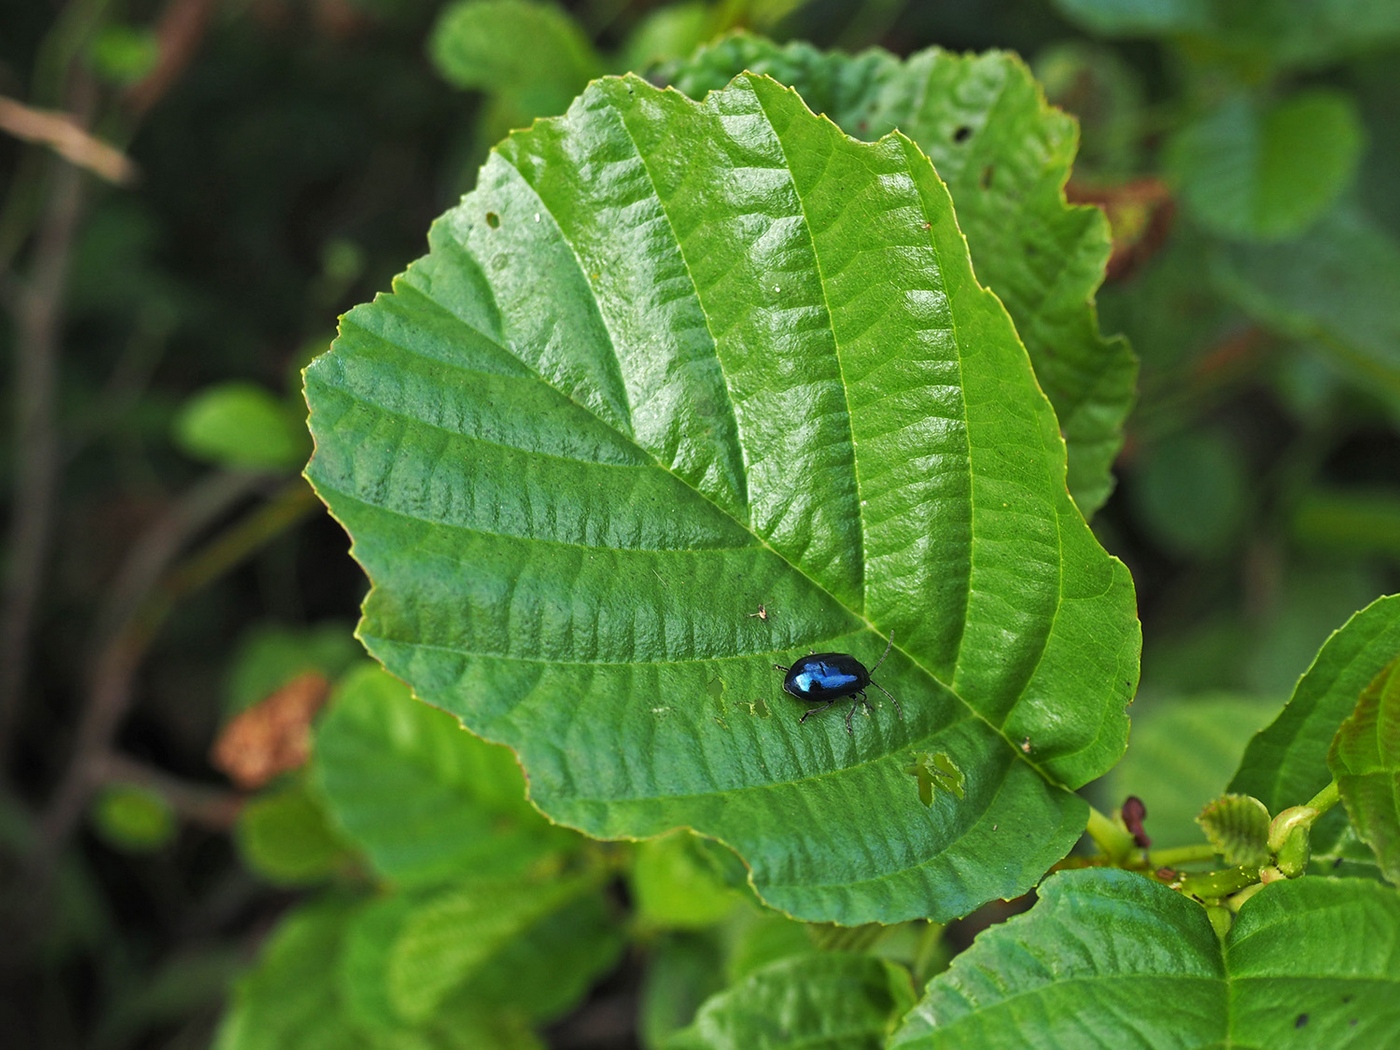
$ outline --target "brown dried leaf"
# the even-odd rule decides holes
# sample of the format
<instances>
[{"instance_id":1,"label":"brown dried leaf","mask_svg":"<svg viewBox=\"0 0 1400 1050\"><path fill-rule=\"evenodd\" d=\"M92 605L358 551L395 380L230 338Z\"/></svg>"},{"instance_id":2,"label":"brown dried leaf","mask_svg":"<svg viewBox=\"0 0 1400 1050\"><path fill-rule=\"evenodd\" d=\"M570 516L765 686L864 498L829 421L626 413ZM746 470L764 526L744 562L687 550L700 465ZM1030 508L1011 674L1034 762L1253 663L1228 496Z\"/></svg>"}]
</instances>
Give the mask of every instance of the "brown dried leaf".
<instances>
[{"instance_id":1,"label":"brown dried leaf","mask_svg":"<svg viewBox=\"0 0 1400 1050\"><path fill-rule=\"evenodd\" d=\"M312 720L328 697L330 684L326 677L316 671L308 671L294 678L262 700L241 712L226 725L211 749L211 762L242 789L251 790L261 787L280 774L300 767L309 758Z\"/></svg>"}]
</instances>

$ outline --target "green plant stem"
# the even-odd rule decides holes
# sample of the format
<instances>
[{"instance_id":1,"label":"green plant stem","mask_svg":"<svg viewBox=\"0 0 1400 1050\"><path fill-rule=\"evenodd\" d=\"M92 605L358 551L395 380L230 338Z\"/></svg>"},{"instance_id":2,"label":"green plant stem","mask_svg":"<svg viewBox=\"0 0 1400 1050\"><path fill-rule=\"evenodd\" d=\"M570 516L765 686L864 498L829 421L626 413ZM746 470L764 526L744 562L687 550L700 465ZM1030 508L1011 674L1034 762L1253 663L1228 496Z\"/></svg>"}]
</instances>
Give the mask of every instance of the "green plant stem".
<instances>
[{"instance_id":1,"label":"green plant stem","mask_svg":"<svg viewBox=\"0 0 1400 1050\"><path fill-rule=\"evenodd\" d=\"M1208 843L1200 843L1191 845L1157 850L1148 852L1148 863L1154 868L1166 867L1173 868L1185 864L1213 861L1217 855L1217 849Z\"/></svg>"},{"instance_id":2,"label":"green plant stem","mask_svg":"<svg viewBox=\"0 0 1400 1050\"><path fill-rule=\"evenodd\" d=\"M1205 900L1224 899L1259 881L1259 868L1249 866L1240 866L1219 871L1187 876L1181 881L1181 891L1191 896Z\"/></svg>"},{"instance_id":3,"label":"green plant stem","mask_svg":"<svg viewBox=\"0 0 1400 1050\"><path fill-rule=\"evenodd\" d=\"M1313 821L1338 803L1340 798L1338 782L1334 779L1307 802L1306 806L1317 811Z\"/></svg>"},{"instance_id":4,"label":"green plant stem","mask_svg":"<svg viewBox=\"0 0 1400 1050\"><path fill-rule=\"evenodd\" d=\"M1117 865L1131 855L1136 843L1132 835L1111 818L1105 815L1094 807L1090 806L1086 831L1101 851Z\"/></svg>"}]
</instances>

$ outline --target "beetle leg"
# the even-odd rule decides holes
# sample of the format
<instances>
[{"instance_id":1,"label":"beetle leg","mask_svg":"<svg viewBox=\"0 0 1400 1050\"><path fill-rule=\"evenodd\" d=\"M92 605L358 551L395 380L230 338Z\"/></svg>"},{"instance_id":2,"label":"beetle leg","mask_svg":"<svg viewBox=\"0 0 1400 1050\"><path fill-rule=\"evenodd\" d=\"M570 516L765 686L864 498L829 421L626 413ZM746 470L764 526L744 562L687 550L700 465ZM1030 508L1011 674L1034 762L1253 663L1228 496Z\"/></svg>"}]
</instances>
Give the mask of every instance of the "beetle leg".
<instances>
[{"instance_id":1,"label":"beetle leg","mask_svg":"<svg viewBox=\"0 0 1400 1050\"><path fill-rule=\"evenodd\" d=\"M845 721L847 730L849 735L853 736L852 718L857 705L861 701L854 700L848 712Z\"/></svg>"},{"instance_id":2,"label":"beetle leg","mask_svg":"<svg viewBox=\"0 0 1400 1050\"><path fill-rule=\"evenodd\" d=\"M826 702L823 706L807 710L799 720L800 723L804 723L810 715L819 713L826 710L836 702L836 698Z\"/></svg>"},{"instance_id":3,"label":"beetle leg","mask_svg":"<svg viewBox=\"0 0 1400 1050\"><path fill-rule=\"evenodd\" d=\"M782 672L785 674L792 669L789 667L784 667L783 665L779 665L775 663L773 666L774 669Z\"/></svg>"}]
</instances>

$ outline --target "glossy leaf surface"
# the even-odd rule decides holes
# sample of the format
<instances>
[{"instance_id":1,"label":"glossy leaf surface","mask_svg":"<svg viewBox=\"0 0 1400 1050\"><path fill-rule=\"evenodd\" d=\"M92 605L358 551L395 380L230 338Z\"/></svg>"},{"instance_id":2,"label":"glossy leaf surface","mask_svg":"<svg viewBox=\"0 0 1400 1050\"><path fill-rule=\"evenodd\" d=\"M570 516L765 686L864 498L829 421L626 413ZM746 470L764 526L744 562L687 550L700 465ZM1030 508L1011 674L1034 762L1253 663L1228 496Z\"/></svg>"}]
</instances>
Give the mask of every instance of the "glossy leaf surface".
<instances>
[{"instance_id":1,"label":"glossy leaf surface","mask_svg":"<svg viewBox=\"0 0 1400 1050\"><path fill-rule=\"evenodd\" d=\"M997 51L965 56L933 48L901 60L886 51L869 50L853 56L739 34L719 41L668 71L675 86L695 98L720 88L743 69L765 74L796 88L809 105L855 137L870 141L898 127L928 155L951 193L979 280L994 291L1007 307L1027 348L1038 379L1054 407L1067 443L1069 487L1084 514L1091 517L1113 489L1111 466L1122 443L1122 424L1133 402L1138 365L1126 341L1101 336L1093 303L1110 250L1109 228L1098 208L1068 205L1063 194L1079 140L1074 119L1047 105L1040 87L1017 56Z\"/></svg>"},{"instance_id":2,"label":"glossy leaf surface","mask_svg":"<svg viewBox=\"0 0 1400 1050\"><path fill-rule=\"evenodd\" d=\"M1400 657L1392 661L1364 691L1352 715L1342 723L1328 753L1328 764L1336 780L1343 801L1359 837L1371 847L1385 877L1392 883L1400 883Z\"/></svg>"},{"instance_id":3,"label":"glossy leaf surface","mask_svg":"<svg viewBox=\"0 0 1400 1050\"><path fill-rule=\"evenodd\" d=\"M662 1043L663 1050L879 1050L901 1017L915 1002L908 974L901 968L871 956L835 953L788 958L753 972L733 987L711 998L699 1011L693 1024Z\"/></svg>"},{"instance_id":4,"label":"glossy leaf surface","mask_svg":"<svg viewBox=\"0 0 1400 1050\"><path fill-rule=\"evenodd\" d=\"M1085 870L1060 873L1042 885L1039 902L1029 913L987 931L938 978L889 1045L914 1050L976 1046L1012 1046L1045 1049L1136 1046L1159 1048L1259 1047L1368 1047L1384 1044L1400 1027L1400 899L1389 887L1364 881L1310 878L1272 883L1245 903L1222 946L1199 904L1142 876L1115 870Z\"/></svg>"},{"instance_id":5,"label":"glossy leaf surface","mask_svg":"<svg viewBox=\"0 0 1400 1050\"><path fill-rule=\"evenodd\" d=\"M595 82L564 117L511 136L483 167L478 189L433 227L430 251L377 300L346 315L337 344L306 373L317 453L308 471L374 583L359 634L369 649L421 696L520 753L534 801L551 817L599 837L646 837L686 824L737 849L767 901L805 918L853 923L963 914L986 899L1023 893L1073 842L1084 825L1084 804L1066 790L1097 776L1122 753L1140 646L1131 579L1096 543L1064 486L1064 444L1005 310L975 282L947 194L922 152L902 135L859 144L766 77L747 76L700 104L632 78ZM886 701L848 735L839 713L801 723L772 666L808 650L850 652L871 666L892 632L897 644L877 677L904 705L903 721ZM906 769L915 753L944 751L966 775L965 799L942 794L926 809Z\"/></svg>"}]
</instances>

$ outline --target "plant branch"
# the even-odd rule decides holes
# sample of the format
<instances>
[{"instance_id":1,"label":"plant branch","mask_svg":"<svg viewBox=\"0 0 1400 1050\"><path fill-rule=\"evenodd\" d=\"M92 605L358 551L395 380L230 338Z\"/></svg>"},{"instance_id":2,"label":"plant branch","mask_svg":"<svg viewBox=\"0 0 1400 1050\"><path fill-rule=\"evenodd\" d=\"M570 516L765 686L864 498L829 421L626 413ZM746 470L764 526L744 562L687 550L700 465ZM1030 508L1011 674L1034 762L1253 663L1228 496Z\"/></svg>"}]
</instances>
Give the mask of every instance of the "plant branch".
<instances>
[{"instance_id":1,"label":"plant branch","mask_svg":"<svg viewBox=\"0 0 1400 1050\"><path fill-rule=\"evenodd\" d=\"M52 185L38 237L30 280L18 289L15 313L14 434L15 463L9 548L9 570L0 617L0 757L7 754L27 676L36 607L50 549L60 462L56 415L56 391L63 294L83 197L82 177L77 167L56 160Z\"/></svg>"},{"instance_id":2,"label":"plant branch","mask_svg":"<svg viewBox=\"0 0 1400 1050\"><path fill-rule=\"evenodd\" d=\"M227 830L236 820L245 800L240 794L208 785L188 781L139 761L114 752L108 752L95 763L94 780L101 784L131 784L148 789L160 795L184 821L214 830Z\"/></svg>"},{"instance_id":3,"label":"plant branch","mask_svg":"<svg viewBox=\"0 0 1400 1050\"><path fill-rule=\"evenodd\" d=\"M101 647L92 671L72 758L44 816L35 867L41 883L45 880L58 853L75 828L89 798L117 727L132 703L136 670L171 610L181 598L210 583L310 513L319 504L305 482L300 477L287 482L272 498L169 570L158 585L141 599Z\"/></svg>"}]
</instances>

